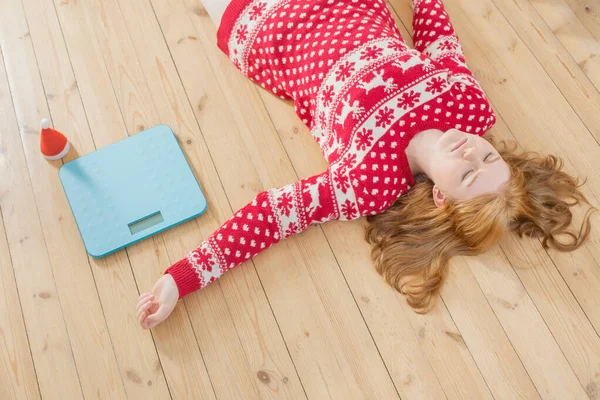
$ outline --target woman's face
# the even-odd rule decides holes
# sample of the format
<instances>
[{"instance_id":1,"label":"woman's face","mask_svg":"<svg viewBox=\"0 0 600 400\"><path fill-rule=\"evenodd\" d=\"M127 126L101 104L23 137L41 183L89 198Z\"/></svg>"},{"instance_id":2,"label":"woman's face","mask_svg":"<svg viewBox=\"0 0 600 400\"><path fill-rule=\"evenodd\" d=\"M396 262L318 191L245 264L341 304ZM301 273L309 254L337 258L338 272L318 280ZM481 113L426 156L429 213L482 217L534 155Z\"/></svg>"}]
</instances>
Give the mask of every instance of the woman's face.
<instances>
[{"instance_id":1,"label":"woman's face","mask_svg":"<svg viewBox=\"0 0 600 400\"><path fill-rule=\"evenodd\" d=\"M435 185L433 192L435 202L440 207L447 197L456 200L467 200L486 193L495 192L510 178L510 170L508 165L500 156L494 147L487 141L479 136L466 133L453 129L444 133L437 141L433 149L434 153L429 167L430 177Z\"/></svg>"}]
</instances>

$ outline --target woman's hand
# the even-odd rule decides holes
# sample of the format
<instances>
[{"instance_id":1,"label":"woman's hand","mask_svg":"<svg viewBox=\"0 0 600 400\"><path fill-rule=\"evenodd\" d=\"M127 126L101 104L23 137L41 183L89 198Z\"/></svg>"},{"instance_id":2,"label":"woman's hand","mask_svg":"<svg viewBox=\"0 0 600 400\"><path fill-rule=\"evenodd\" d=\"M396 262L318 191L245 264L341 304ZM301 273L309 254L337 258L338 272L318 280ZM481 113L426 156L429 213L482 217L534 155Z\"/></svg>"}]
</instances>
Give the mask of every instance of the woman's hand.
<instances>
[{"instance_id":1,"label":"woman's hand","mask_svg":"<svg viewBox=\"0 0 600 400\"><path fill-rule=\"evenodd\" d=\"M143 329L151 329L166 319L171 313L175 307L179 296L179 292L176 284L173 278L170 274L165 274L157 281L152 289L149 293L144 293L140 295L138 304L136 305L138 319Z\"/></svg>"}]
</instances>

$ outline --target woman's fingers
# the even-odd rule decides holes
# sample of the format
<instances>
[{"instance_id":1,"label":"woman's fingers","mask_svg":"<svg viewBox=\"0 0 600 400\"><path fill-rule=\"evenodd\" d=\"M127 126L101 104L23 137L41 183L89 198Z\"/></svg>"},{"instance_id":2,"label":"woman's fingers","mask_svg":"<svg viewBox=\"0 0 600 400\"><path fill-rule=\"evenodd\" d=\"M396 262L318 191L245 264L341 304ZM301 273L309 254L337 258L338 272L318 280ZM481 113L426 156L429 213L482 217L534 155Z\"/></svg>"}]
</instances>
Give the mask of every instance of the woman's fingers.
<instances>
[{"instance_id":1,"label":"woman's fingers","mask_svg":"<svg viewBox=\"0 0 600 400\"><path fill-rule=\"evenodd\" d=\"M155 312L147 316L143 322L145 326L145 329L150 329L156 326L164 320L165 320L169 313L167 310L167 308L161 305Z\"/></svg>"},{"instance_id":2,"label":"woman's fingers","mask_svg":"<svg viewBox=\"0 0 600 400\"><path fill-rule=\"evenodd\" d=\"M152 295L152 293L151 292L148 292L140 294L139 298L137 299L140 301Z\"/></svg>"},{"instance_id":3,"label":"woman's fingers","mask_svg":"<svg viewBox=\"0 0 600 400\"><path fill-rule=\"evenodd\" d=\"M148 313L147 311L143 311L139 316L138 318L139 322L143 324L144 322L144 321L148 315Z\"/></svg>"},{"instance_id":4,"label":"woman's fingers","mask_svg":"<svg viewBox=\"0 0 600 400\"><path fill-rule=\"evenodd\" d=\"M148 321L147 321L150 316L153 315L150 310L150 308L144 310L140 313L138 313L138 319L142 328L147 329L148 329Z\"/></svg>"},{"instance_id":5,"label":"woman's fingers","mask_svg":"<svg viewBox=\"0 0 600 400\"><path fill-rule=\"evenodd\" d=\"M161 322L165 318L161 318L159 314L157 313L150 315L144 320L144 324L146 325L146 329L150 329L153 328Z\"/></svg>"},{"instance_id":6,"label":"woman's fingers","mask_svg":"<svg viewBox=\"0 0 600 400\"><path fill-rule=\"evenodd\" d=\"M147 312L153 303L153 300L148 300L140 306L137 311L137 318L138 316L138 319L142 312Z\"/></svg>"},{"instance_id":7,"label":"woman's fingers","mask_svg":"<svg viewBox=\"0 0 600 400\"><path fill-rule=\"evenodd\" d=\"M148 313L144 313L143 316L144 316L143 320L140 316L140 323L143 329L150 329L149 323L150 323L152 319L151 318L154 314L149 315Z\"/></svg>"},{"instance_id":8,"label":"woman's fingers","mask_svg":"<svg viewBox=\"0 0 600 400\"><path fill-rule=\"evenodd\" d=\"M155 297L153 296L155 295L151 292L147 292L140 295L138 299L138 304L149 298Z\"/></svg>"},{"instance_id":9,"label":"woman's fingers","mask_svg":"<svg viewBox=\"0 0 600 400\"><path fill-rule=\"evenodd\" d=\"M140 294L139 300L137 304L136 308L138 308L149 299L154 299L154 295L151 293L145 293L141 295Z\"/></svg>"}]
</instances>

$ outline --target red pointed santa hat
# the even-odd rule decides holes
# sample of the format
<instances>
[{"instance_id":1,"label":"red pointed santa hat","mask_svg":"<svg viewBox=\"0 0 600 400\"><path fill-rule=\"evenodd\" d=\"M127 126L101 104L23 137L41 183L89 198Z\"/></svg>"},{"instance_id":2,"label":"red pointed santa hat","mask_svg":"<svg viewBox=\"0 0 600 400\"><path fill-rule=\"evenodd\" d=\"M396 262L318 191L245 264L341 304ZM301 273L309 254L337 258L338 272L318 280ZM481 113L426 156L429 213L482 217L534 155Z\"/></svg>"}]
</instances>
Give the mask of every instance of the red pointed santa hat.
<instances>
[{"instance_id":1,"label":"red pointed santa hat","mask_svg":"<svg viewBox=\"0 0 600 400\"><path fill-rule=\"evenodd\" d=\"M50 128L50 121L44 118L41 122L40 146L40 150L46 159L51 160L57 160L66 156L70 149L70 144L67 138L60 132L54 129Z\"/></svg>"}]
</instances>

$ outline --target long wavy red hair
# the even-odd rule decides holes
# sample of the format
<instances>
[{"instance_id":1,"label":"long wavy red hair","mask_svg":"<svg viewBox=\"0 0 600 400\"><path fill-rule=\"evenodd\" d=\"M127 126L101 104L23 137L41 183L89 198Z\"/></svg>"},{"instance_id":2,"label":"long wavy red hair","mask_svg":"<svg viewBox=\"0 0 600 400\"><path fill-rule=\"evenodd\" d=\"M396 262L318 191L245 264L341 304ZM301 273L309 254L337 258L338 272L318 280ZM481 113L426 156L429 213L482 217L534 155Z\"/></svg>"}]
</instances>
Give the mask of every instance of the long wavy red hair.
<instances>
[{"instance_id":1,"label":"long wavy red hair","mask_svg":"<svg viewBox=\"0 0 600 400\"><path fill-rule=\"evenodd\" d=\"M515 143L500 142L498 146L492 138L486 137L510 167L511 177L498 193L484 195L465 201L449 201L439 209L434 203L432 195L433 182L423 176L417 178L417 184L407 193L399 198L394 205L381 214L368 217L365 238L372 246L371 254L376 270L394 287L406 296L408 304L421 314L430 310L447 275L449 260L456 255L478 255L495 245L506 232L513 232L519 236L540 237L545 248L552 247L562 251L576 250L588 238L591 228L590 217L595 208L590 207L577 233L569 228L572 221L571 207L588 202L579 189L583 183L564 172L562 159L554 156L543 156L534 152L517 152Z\"/></svg>"}]
</instances>

